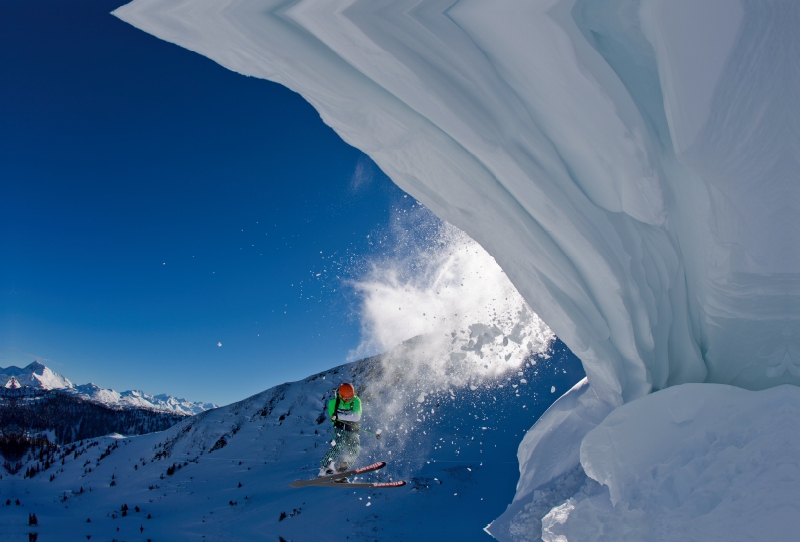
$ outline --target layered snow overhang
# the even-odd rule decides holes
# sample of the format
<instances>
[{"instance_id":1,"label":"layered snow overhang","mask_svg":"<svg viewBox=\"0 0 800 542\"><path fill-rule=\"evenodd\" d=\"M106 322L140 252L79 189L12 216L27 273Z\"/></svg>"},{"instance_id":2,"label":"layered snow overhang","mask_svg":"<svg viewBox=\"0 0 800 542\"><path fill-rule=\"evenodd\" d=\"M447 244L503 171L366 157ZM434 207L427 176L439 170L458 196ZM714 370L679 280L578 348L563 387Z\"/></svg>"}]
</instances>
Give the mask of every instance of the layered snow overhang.
<instances>
[{"instance_id":1,"label":"layered snow overhang","mask_svg":"<svg viewBox=\"0 0 800 542\"><path fill-rule=\"evenodd\" d=\"M510 0L491 2L478 0L135 0L113 14L148 33L206 56L236 72L278 82L301 94L345 141L367 153L393 181L447 221L466 231L492 254L533 309L582 360L593 390L603 400L615 406L671 385L706 381L754 389L800 383L800 113L797 90L800 86L800 3L790 0Z\"/></svg>"}]
</instances>

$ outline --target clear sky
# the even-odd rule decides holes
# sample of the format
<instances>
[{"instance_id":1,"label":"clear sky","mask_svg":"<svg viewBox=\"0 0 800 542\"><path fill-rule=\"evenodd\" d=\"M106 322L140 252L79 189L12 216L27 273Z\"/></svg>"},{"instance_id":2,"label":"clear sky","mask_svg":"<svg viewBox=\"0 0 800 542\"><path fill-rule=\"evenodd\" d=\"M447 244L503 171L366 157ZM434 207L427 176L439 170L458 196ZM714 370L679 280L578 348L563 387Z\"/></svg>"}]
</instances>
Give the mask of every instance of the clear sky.
<instances>
[{"instance_id":1,"label":"clear sky","mask_svg":"<svg viewBox=\"0 0 800 542\"><path fill-rule=\"evenodd\" d=\"M352 296L342 290L342 271L376 248L369 242L385 232L393 208L410 201L363 153L345 144L300 96L276 84L235 74L203 57L143 33L108 14L125 1L3 0L0 4L0 366L24 365L36 358L79 385L90 381L116 390L137 389L223 404L342 363L359 338Z\"/></svg>"}]
</instances>

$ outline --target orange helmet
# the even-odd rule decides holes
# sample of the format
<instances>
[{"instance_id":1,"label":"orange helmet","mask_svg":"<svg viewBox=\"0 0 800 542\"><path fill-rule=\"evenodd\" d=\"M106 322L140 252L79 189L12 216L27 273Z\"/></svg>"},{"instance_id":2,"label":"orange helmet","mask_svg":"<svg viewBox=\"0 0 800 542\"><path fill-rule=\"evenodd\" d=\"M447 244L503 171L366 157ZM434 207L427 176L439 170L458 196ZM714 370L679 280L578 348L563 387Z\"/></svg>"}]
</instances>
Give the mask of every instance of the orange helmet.
<instances>
[{"instance_id":1,"label":"orange helmet","mask_svg":"<svg viewBox=\"0 0 800 542\"><path fill-rule=\"evenodd\" d=\"M355 396L355 391L354 386L350 383L345 382L340 385L338 391L339 396L343 399L347 401L352 400Z\"/></svg>"}]
</instances>

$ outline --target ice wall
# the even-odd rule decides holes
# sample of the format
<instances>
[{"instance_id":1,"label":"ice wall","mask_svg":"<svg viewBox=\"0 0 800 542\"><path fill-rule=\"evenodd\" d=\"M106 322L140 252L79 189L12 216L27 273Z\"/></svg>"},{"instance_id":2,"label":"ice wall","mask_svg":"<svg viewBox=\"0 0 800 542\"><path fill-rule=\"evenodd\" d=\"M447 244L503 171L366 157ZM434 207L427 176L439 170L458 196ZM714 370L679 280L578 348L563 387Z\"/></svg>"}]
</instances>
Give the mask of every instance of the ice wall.
<instances>
[{"instance_id":1,"label":"ice wall","mask_svg":"<svg viewBox=\"0 0 800 542\"><path fill-rule=\"evenodd\" d=\"M800 381L800 168L800 62L800 3L790 0L427 0L135 0L114 14L151 34L205 55L234 71L279 82L303 95L347 142L366 152L399 185L440 216L469 234L495 258L530 306L584 362L594 403L607 410L677 383L714 382L756 390ZM534 469L538 451L525 461Z\"/></svg>"},{"instance_id":2,"label":"ice wall","mask_svg":"<svg viewBox=\"0 0 800 542\"><path fill-rule=\"evenodd\" d=\"M800 252L794 243L800 233L799 126L797 99L797 2L609 0L426 1L136 0L114 14L147 32L208 56L236 72L274 80L301 93L345 140L369 154L392 179L434 211L481 243L497 260L529 304L583 361L595 392L615 405L675 383L712 381L756 389L800 381L800 351L798 327Z\"/></svg>"}]
</instances>

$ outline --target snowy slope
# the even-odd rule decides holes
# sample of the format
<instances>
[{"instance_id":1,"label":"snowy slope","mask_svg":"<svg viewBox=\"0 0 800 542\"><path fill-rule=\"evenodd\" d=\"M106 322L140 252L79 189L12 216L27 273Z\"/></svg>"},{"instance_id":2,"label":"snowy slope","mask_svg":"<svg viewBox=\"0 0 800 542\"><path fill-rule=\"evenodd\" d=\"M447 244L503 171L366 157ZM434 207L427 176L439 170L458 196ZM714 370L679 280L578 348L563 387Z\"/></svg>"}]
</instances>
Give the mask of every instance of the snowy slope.
<instances>
[{"instance_id":1,"label":"snowy slope","mask_svg":"<svg viewBox=\"0 0 800 542\"><path fill-rule=\"evenodd\" d=\"M193 415L219 406L212 403L194 402L173 397L165 394L155 395L149 395L139 390L134 390L119 392L109 389L103 389L91 383L76 386L68 379L56 373L41 363L35 361L23 368L11 366L4 369L0 367L0 387L11 388L31 388L37 390L55 390L81 399L91 401L112 408L138 408L184 415Z\"/></svg>"},{"instance_id":2,"label":"snowy slope","mask_svg":"<svg viewBox=\"0 0 800 542\"><path fill-rule=\"evenodd\" d=\"M547 355L533 358L515 371L460 386L446 386L412 373L398 374L396 359L417 346L406 343L384 358L372 358L326 371L298 382L281 385L237 403L194 416L163 432L125 439L108 437L80 443L51 468L27 479L23 476L31 461L14 476L4 472L0 484L0 501L11 500L11 506L0 506L0 529L9 541L26 540L28 531L41 533L40 540L69 539L165 540L309 540L488 540L481 529L504 509L517 478L516 447L526 428L554 399L583 376L579 361L557 340ZM408 487L383 491L316 488L290 489L290 481L314 476L331 436L329 422L320 416L324 403L342 380L353 380L364 401L365 427L384 430L382 441L363 435L361 465L383 458L390 465L371 479L407 479ZM37 513L38 528L27 527L28 513ZM125 518L120 514L123 503L130 507ZM170 476L167 471L173 464L181 466Z\"/></svg>"}]
</instances>

